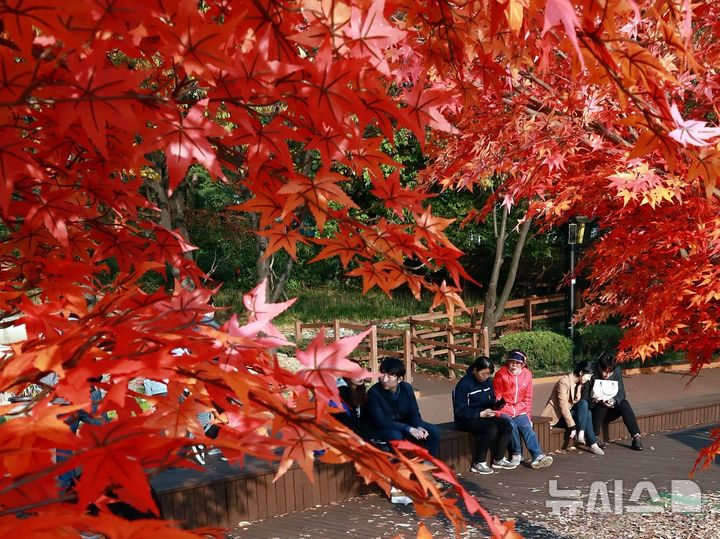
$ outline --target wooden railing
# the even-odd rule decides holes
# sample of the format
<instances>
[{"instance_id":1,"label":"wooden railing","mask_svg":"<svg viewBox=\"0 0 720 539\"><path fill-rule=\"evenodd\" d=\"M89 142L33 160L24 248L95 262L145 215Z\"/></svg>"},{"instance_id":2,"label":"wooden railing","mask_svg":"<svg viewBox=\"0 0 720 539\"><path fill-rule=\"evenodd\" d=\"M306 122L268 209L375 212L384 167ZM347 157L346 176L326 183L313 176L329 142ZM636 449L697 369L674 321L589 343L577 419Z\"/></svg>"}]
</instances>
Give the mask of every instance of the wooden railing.
<instances>
[{"instance_id":1,"label":"wooden railing","mask_svg":"<svg viewBox=\"0 0 720 539\"><path fill-rule=\"evenodd\" d=\"M340 339L345 329L347 333L356 334L369 329L369 334L360 344L355 354L358 360L366 363L375 380L378 372L379 358L396 357L404 361L407 372L406 380L412 381L412 364L434 365L447 368L450 376L454 378L456 370L464 371L467 365L480 355L489 356L491 343L497 342L496 335L489 335L487 328L479 325L484 310L484 306L473 306L463 313L451 316L446 313L426 313L392 320L397 325L407 325L408 329L392 329L380 327L377 323L365 324L336 320L332 321L332 335L335 340ZM535 296L509 301L506 305L506 314L496 325L496 330L506 331L532 329L534 321L565 316L565 295L559 294L550 296ZM305 323L295 321L295 341L300 342L303 337L303 330L329 329L328 323Z\"/></svg>"}]
</instances>

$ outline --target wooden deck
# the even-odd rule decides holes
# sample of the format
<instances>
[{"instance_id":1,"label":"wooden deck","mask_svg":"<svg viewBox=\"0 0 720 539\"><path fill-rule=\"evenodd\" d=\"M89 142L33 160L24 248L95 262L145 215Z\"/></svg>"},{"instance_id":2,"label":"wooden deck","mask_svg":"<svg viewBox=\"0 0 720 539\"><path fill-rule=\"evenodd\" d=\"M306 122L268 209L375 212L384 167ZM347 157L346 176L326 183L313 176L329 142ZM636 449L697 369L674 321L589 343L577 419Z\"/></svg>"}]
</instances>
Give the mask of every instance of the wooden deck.
<instances>
[{"instance_id":1,"label":"wooden deck","mask_svg":"<svg viewBox=\"0 0 720 539\"><path fill-rule=\"evenodd\" d=\"M275 468L269 464L248 459L243 470L211 457L204 472L182 469L166 471L153 479L152 484L159 496L163 517L175 520L184 528L206 526L235 527L240 522L253 521L346 500L375 492L357 477L351 464L336 466L316 462L314 485L307 481L299 467L293 467L274 484ZM663 411L637 416L642 432L653 433L697 425L704 425L720 421L720 402L698 405L682 410ZM470 440L468 434L455 431L451 423L442 425L441 457L456 470L468 470L470 465ZM535 418L534 427L541 444L547 453L563 449L564 431L550 428L547 418ZM609 439L619 439L628 435L623 424L619 420L609 426Z\"/></svg>"},{"instance_id":2,"label":"wooden deck","mask_svg":"<svg viewBox=\"0 0 720 539\"><path fill-rule=\"evenodd\" d=\"M542 518L552 518L546 501L557 499L550 496L550 480L557 480L558 489L580 489L582 500L587 501L591 482L602 481L608 485L610 503L615 504L616 493L624 507L634 505L629 499L638 481L651 481L661 494L670 490L672 480L687 478L699 448L708 443L709 426L648 435L644 439L645 450L641 452L632 451L627 441L608 444L605 456L596 456L580 450L567 451L557 455L553 467L535 471L525 465L514 471L501 471L483 477L468 472L460 474L462 482L479 500L484 507L504 519L516 518L518 527L525 537L559 538L542 527ZM396 537L414 538L420 521L410 506L394 506L383 496L374 494L364 497L298 512L236 527L231 534L232 538L251 539L312 537L318 539ZM693 478L703 493L720 492L720 458L710 469L697 473ZM442 516L423 520L435 537L452 537L453 529ZM480 518L468 516L468 528L463 537L486 537L487 532ZM615 492L615 480L622 480L622 492Z\"/></svg>"}]
</instances>

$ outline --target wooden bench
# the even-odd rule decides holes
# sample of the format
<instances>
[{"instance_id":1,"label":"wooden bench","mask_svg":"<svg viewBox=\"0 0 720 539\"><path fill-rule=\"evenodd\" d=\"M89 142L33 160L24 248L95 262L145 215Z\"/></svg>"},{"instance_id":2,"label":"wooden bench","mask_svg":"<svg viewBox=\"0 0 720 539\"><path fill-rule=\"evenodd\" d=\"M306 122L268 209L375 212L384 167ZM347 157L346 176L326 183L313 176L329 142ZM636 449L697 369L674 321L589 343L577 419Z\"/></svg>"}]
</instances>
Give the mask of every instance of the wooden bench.
<instances>
[{"instance_id":1,"label":"wooden bench","mask_svg":"<svg viewBox=\"0 0 720 539\"><path fill-rule=\"evenodd\" d=\"M276 465L248 458L243 468L238 468L211 456L204 472L185 469L168 470L153 478L152 484L159 496L163 517L177 521L179 526L186 528L213 526L231 528L243 521L252 521L365 495L373 491L355 472L352 464L334 465L315 462L315 482L311 484L297 464L274 484ZM686 408L645 414L637 416L639 427L644 434L720 421L720 402ZM468 470L471 464L471 439L469 434L454 430L452 422L439 425L441 432L440 457L454 469L460 471ZM563 449L565 430L551 428L547 417L533 417L534 428L544 452L549 453ZM608 425L609 441L629 437L624 425L619 418Z\"/></svg>"}]
</instances>

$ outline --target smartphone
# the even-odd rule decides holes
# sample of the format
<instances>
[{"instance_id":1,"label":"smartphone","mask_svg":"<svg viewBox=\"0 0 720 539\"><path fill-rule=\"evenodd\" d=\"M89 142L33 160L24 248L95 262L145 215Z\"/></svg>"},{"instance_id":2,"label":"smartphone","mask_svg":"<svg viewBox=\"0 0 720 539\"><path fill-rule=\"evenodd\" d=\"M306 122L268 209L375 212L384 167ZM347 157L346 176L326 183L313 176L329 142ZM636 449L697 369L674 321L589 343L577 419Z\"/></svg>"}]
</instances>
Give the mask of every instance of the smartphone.
<instances>
[{"instance_id":1,"label":"smartphone","mask_svg":"<svg viewBox=\"0 0 720 539\"><path fill-rule=\"evenodd\" d=\"M499 410L504 407L505 403L505 402L504 398L501 398L494 403L492 407L493 410Z\"/></svg>"}]
</instances>

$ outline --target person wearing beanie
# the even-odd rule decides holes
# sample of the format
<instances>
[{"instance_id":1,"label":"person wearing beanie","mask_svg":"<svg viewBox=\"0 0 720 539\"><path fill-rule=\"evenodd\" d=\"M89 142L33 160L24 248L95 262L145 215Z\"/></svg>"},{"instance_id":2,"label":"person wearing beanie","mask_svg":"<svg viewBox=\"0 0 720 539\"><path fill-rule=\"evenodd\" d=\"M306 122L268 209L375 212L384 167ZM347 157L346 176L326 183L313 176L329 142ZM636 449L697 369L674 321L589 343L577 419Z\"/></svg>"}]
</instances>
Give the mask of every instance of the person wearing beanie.
<instances>
[{"instance_id":1,"label":"person wearing beanie","mask_svg":"<svg viewBox=\"0 0 720 539\"><path fill-rule=\"evenodd\" d=\"M512 430L510 423L499 417L494 409L503 403L496 400L492 383L492 374L495 367L486 356L480 356L467 368L467 372L457 384L452 393L455 426L459 430L472 433L473 437L471 472L482 474L492 474L495 469L514 469L518 465L512 463L505 457ZM489 449L491 454L492 464L488 464L487 457Z\"/></svg>"},{"instance_id":2,"label":"person wearing beanie","mask_svg":"<svg viewBox=\"0 0 720 539\"><path fill-rule=\"evenodd\" d=\"M531 418L533 391L532 374L527 365L527 359L525 353L517 348L508 352L504 366L499 369L493 380L493 386L496 398L504 400L505 404L499 411L499 415L509 422L512 428L510 444L510 451L512 455L510 462L517 465L522 461L522 454L521 437L532 457L531 468L538 469L547 467L553 464L552 457L544 454L534 431Z\"/></svg>"}]
</instances>

